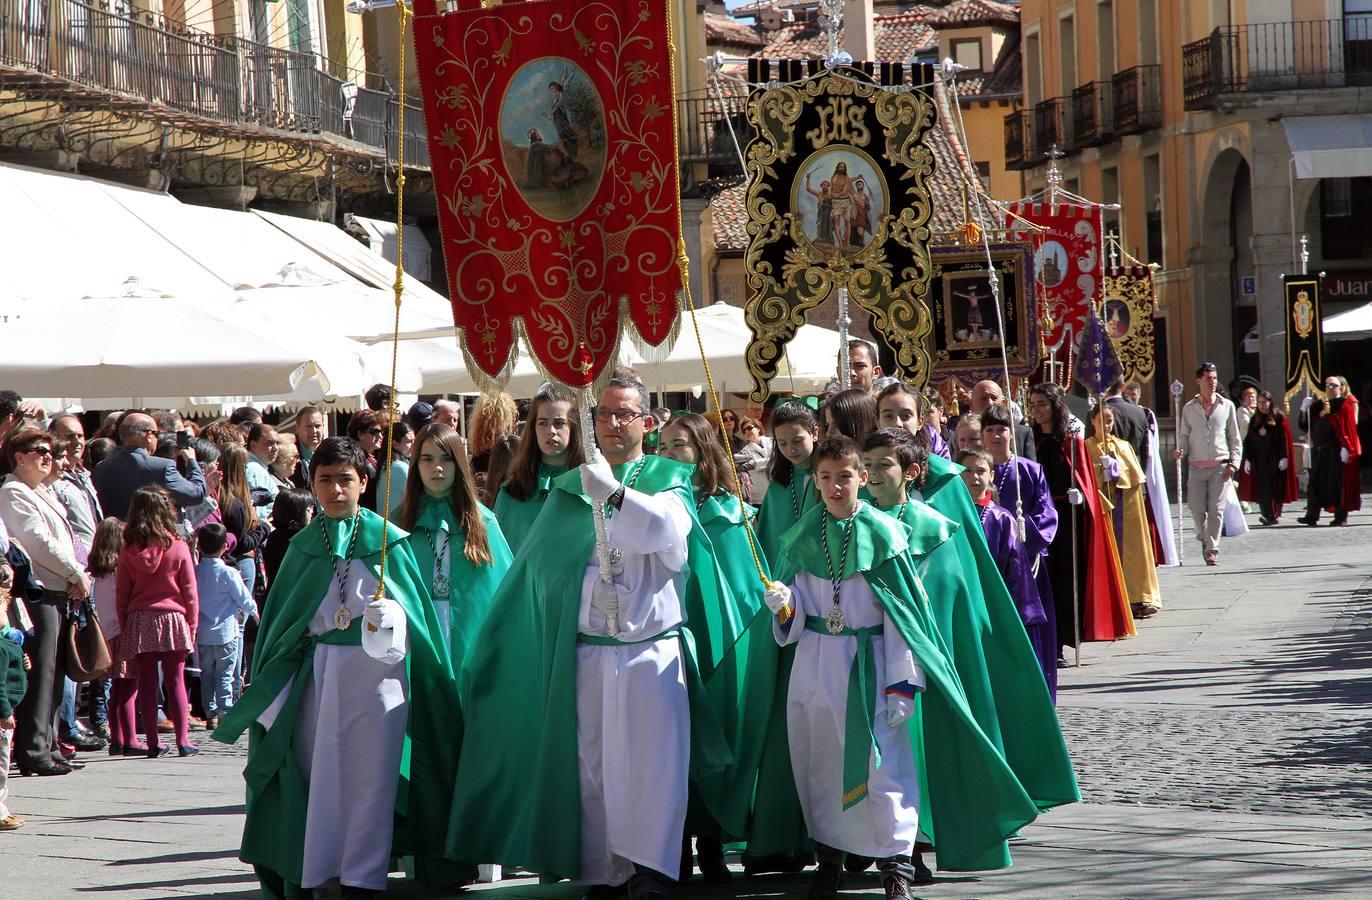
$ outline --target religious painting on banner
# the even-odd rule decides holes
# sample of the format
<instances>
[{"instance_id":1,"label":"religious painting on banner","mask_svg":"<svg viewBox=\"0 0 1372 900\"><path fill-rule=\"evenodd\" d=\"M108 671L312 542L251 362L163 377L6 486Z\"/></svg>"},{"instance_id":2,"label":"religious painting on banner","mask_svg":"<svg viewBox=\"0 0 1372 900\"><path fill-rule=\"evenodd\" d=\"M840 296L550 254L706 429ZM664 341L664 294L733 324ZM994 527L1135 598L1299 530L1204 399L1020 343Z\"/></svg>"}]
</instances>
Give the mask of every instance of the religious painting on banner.
<instances>
[{"instance_id":1,"label":"religious painting on banner","mask_svg":"<svg viewBox=\"0 0 1372 900\"><path fill-rule=\"evenodd\" d=\"M1075 336L1081 334L1085 324L1089 305L1096 301L1102 269L1102 223L1100 207L1064 204L1020 203L1011 205L1006 227L1012 240L1031 240L1035 248L1035 283L1044 344L1051 352L1062 346L1063 335L1069 330ZM1046 230L1031 233L1019 218Z\"/></svg>"},{"instance_id":2,"label":"religious painting on banner","mask_svg":"<svg viewBox=\"0 0 1372 900\"><path fill-rule=\"evenodd\" d=\"M509 379L522 339L546 375L572 387L590 385L616 359L622 330L650 360L669 350L687 297L686 260L681 234L669 4L664 0L525 0L486 7L478 0L459 0L449 12L437 13L433 0L415 0L415 37L442 240L455 322L470 371L484 390L497 390Z\"/></svg>"},{"instance_id":3,"label":"religious painting on banner","mask_svg":"<svg viewBox=\"0 0 1372 900\"><path fill-rule=\"evenodd\" d=\"M1001 347L1003 321L1007 359L1012 377L1028 377L1040 362L1036 308L1032 281L1033 265L1031 248L1026 244L991 244L991 264L999 284L1001 308L998 316L990 282L986 250L959 246L933 247L929 300L933 321L927 345L933 364L932 378L939 382L954 378L968 384L987 379L1004 381Z\"/></svg>"},{"instance_id":4,"label":"religious painting on banner","mask_svg":"<svg viewBox=\"0 0 1372 900\"><path fill-rule=\"evenodd\" d=\"M1146 381L1152 378L1155 370L1153 316L1156 306L1151 270L1148 266L1134 265L1107 271L1102 280L1102 304L1101 317L1105 333L1114 346L1125 379Z\"/></svg>"},{"instance_id":5,"label":"religious painting on banner","mask_svg":"<svg viewBox=\"0 0 1372 900\"><path fill-rule=\"evenodd\" d=\"M1307 389L1313 394L1323 396L1321 379L1323 339L1320 309L1321 285L1319 277L1311 275L1292 275L1284 277L1285 307L1285 381L1284 404L1289 409L1291 398Z\"/></svg>"},{"instance_id":6,"label":"religious painting on banner","mask_svg":"<svg viewBox=\"0 0 1372 900\"><path fill-rule=\"evenodd\" d=\"M927 65L864 64L827 71L797 60L781 60L783 87L753 92L748 103L748 118L756 133L747 150L749 245L745 259L751 296L744 311L753 337L746 354L756 400L766 399L787 344L811 311L845 288L851 301L871 314L874 327L894 353L901 378L923 385L929 369L925 339L932 322L925 300L928 279L931 202L928 186L935 160L924 139L935 123L935 107L923 89L933 85L933 69ZM768 60L750 62L750 81L757 84L775 80L760 69Z\"/></svg>"}]
</instances>

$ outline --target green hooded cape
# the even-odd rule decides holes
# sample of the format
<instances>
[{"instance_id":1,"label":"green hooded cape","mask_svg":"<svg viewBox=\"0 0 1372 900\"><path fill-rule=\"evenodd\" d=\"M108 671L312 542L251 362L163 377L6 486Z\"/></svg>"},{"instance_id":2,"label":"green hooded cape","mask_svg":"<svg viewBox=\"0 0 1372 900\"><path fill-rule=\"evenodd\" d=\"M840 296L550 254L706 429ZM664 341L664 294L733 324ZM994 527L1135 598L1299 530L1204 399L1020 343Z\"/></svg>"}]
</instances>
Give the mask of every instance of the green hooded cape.
<instances>
[{"instance_id":1,"label":"green hooded cape","mask_svg":"<svg viewBox=\"0 0 1372 900\"><path fill-rule=\"evenodd\" d=\"M709 700L731 751L732 764L720 772L697 779L706 807L728 838L739 841L746 835L757 771L764 748L767 718L771 707L779 651L763 599L764 589L748 538L744 506L737 496L726 492L703 500L696 513L710 544L714 562L732 596L737 616L732 618L728 637L735 645L709 673L702 671ZM686 602L689 616L703 615L707 606L694 580L688 584ZM758 561L770 579L768 564L759 547Z\"/></svg>"},{"instance_id":2,"label":"green hooded cape","mask_svg":"<svg viewBox=\"0 0 1372 900\"><path fill-rule=\"evenodd\" d=\"M791 485L782 485L774 480L770 483L759 512L757 523L757 538L764 554L770 561L778 559L783 536L809 509L821 502L814 487L811 471L792 468Z\"/></svg>"},{"instance_id":3,"label":"green hooded cape","mask_svg":"<svg viewBox=\"0 0 1372 900\"><path fill-rule=\"evenodd\" d=\"M580 877L580 805L576 724L576 664L577 630L585 568L595 546L590 500L582 493L579 469L556 479L544 508L525 541L540 552L520 553L495 597L486 624L463 664L464 747L470 751L462 758L447 833L448 854L456 859L524 867L550 878ZM725 731L705 689L705 678L730 664L737 641L754 616L738 604L713 559L711 542L696 518L691 486L692 467L647 455L633 488L641 493L679 492L693 519L688 555L690 569L683 605L688 622L681 637L691 715L691 779L709 810L727 813L732 799L720 794L730 783L731 752ZM618 478L625 480L639 461L613 467Z\"/></svg>"},{"instance_id":4,"label":"green hooded cape","mask_svg":"<svg viewBox=\"0 0 1372 900\"><path fill-rule=\"evenodd\" d=\"M977 512L959 475L963 467L930 453L928 477L922 491L926 504L960 526L949 540L950 550L935 551L946 557L956 555L950 566L969 577L943 577L931 567L926 582L936 622L950 650L973 714L1041 810L1081 800L1071 762L1051 698L1022 621L988 547Z\"/></svg>"},{"instance_id":5,"label":"green hooded cape","mask_svg":"<svg viewBox=\"0 0 1372 900\"><path fill-rule=\"evenodd\" d=\"M910 554L911 536L908 528L863 502L853 523L852 551L844 560L843 578L861 574L925 672L926 688L917 697L917 713L906 722L921 779L923 829L934 840L939 868L946 871L994 869L1011 864L1005 840L1038 815L1037 807L972 714ZM826 580L829 575L818 534L823 506L807 513L785 536L778 574L788 583L801 570ZM839 523L829 521L831 545L843 543ZM786 718L784 702L775 709L773 718ZM915 540L928 541L927 532Z\"/></svg>"},{"instance_id":6,"label":"green hooded cape","mask_svg":"<svg viewBox=\"0 0 1372 900\"><path fill-rule=\"evenodd\" d=\"M556 467L540 462L537 488L531 497L526 500L516 500L504 488L499 491L494 506L494 512L512 555L517 555L534 523L541 512L554 480L569 470L565 467Z\"/></svg>"},{"instance_id":7,"label":"green hooded cape","mask_svg":"<svg viewBox=\"0 0 1372 900\"><path fill-rule=\"evenodd\" d=\"M308 624L335 584L335 567L326 549L319 524L311 524L293 537L266 604L271 613L258 635L250 685L213 735L214 740L233 744L246 729L249 733L246 816L240 860L272 871L286 880L288 896L297 891L301 878L308 786L297 765L294 744L297 707L312 668L314 646L321 642L360 643L360 616L349 630L312 637L307 631ZM414 855L421 878L439 881L456 877L458 869L442 859L448 802L452 795L461 727L456 686L427 587L404 532L394 526L389 527L385 593L401 605L407 617L409 650L405 662L409 678L407 734L397 798L392 855ZM353 522L360 529L352 558L363 562L375 577L379 575L383 519L364 508L355 520L317 519L329 532L335 558L341 559L352 538ZM293 690L270 731L256 721L294 677Z\"/></svg>"},{"instance_id":8,"label":"green hooded cape","mask_svg":"<svg viewBox=\"0 0 1372 900\"><path fill-rule=\"evenodd\" d=\"M449 596L445 598L450 604L450 655L454 674L460 678L462 663L487 616L495 593L511 565L512 555L493 512L477 505L485 527L492 560L489 564L475 565L465 556L464 549L466 536L447 499L425 495L409 542L420 573L434 573L434 549L442 543L441 533L448 533Z\"/></svg>"}]
</instances>

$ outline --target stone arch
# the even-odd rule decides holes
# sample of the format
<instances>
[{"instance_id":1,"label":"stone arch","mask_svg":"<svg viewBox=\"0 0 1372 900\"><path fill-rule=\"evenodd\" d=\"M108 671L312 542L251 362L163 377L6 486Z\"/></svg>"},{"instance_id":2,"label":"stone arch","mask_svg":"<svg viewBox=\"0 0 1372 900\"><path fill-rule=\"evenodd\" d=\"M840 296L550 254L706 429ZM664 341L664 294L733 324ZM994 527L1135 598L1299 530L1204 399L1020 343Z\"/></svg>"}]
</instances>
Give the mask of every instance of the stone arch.
<instances>
[{"instance_id":1,"label":"stone arch","mask_svg":"<svg viewBox=\"0 0 1372 900\"><path fill-rule=\"evenodd\" d=\"M1252 172L1251 153L1244 153L1246 142L1236 134L1226 133L1213 143L1208 154L1201 183L1198 246L1192 255L1195 261L1194 298L1197 356L1217 362L1228 374L1236 370L1237 344L1245 335L1235 334L1237 318L1236 301L1240 289L1238 279L1251 272L1249 241L1252 232L1251 185ZM1239 272L1239 265L1250 265L1249 271Z\"/></svg>"}]
</instances>

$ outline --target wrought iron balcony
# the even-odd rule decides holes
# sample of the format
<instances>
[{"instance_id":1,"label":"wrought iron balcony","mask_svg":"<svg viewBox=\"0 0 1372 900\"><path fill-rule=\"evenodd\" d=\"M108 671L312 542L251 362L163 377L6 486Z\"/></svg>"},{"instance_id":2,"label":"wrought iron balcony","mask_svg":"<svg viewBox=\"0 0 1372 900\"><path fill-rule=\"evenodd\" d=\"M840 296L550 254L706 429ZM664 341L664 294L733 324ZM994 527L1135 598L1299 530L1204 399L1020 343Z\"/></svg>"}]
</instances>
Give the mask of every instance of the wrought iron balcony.
<instances>
[{"instance_id":1,"label":"wrought iron balcony","mask_svg":"<svg viewBox=\"0 0 1372 900\"><path fill-rule=\"evenodd\" d=\"M679 154L682 164L706 164L710 166L712 176L742 174L739 162L740 149L745 152L753 134L746 115L746 98L741 96L717 98L713 96L689 96L678 99Z\"/></svg>"},{"instance_id":2,"label":"wrought iron balcony","mask_svg":"<svg viewBox=\"0 0 1372 900\"><path fill-rule=\"evenodd\" d=\"M1098 146L1111 140L1114 136L1114 94L1112 82L1096 81L1075 88L1072 97L1072 128L1073 144L1077 147Z\"/></svg>"},{"instance_id":3,"label":"wrought iron balcony","mask_svg":"<svg viewBox=\"0 0 1372 900\"><path fill-rule=\"evenodd\" d=\"M1004 119L1006 168L1013 171L1028 168L1038 162L1032 157L1033 131L1033 114L1026 109L1008 114Z\"/></svg>"},{"instance_id":4,"label":"wrought iron balcony","mask_svg":"<svg viewBox=\"0 0 1372 900\"><path fill-rule=\"evenodd\" d=\"M1350 15L1340 19L1291 22L1260 23L1216 28L1208 37L1183 47L1184 104L1187 111L1214 108L1221 95L1366 85L1372 84L1372 15Z\"/></svg>"},{"instance_id":5,"label":"wrought iron balcony","mask_svg":"<svg viewBox=\"0 0 1372 900\"><path fill-rule=\"evenodd\" d=\"M1034 108L1034 139L1031 145L1031 164L1037 164L1045 153L1055 146L1064 151L1070 149L1068 102L1063 98L1053 98L1039 102Z\"/></svg>"},{"instance_id":6,"label":"wrought iron balcony","mask_svg":"<svg viewBox=\"0 0 1372 900\"><path fill-rule=\"evenodd\" d=\"M0 87L22 96L64 100L107 109L144 109L218 124L343 138L393 157L397 133L398 100L379 77L358 73L348 82L321 69L317 56L274 47L235 36L220 36L137 11L125 11L73 0L0 0ZM412 105L406 112L406 163L428 166L428 149L421 108Z\"/></svg>"},{"instance_id":7,"label":"wrought iron balcony","mask_svg":"<svg viewBox=\"0 0 1372 900\"><path fill-rule=\"evenodd\" d=\"M1161 123L1161 92L1160 65L1143 65L1121 71L1113 77L1113 105L1115 134L1120 136L1139 133L1159 127Z\"/></svg>"}]
</instances>

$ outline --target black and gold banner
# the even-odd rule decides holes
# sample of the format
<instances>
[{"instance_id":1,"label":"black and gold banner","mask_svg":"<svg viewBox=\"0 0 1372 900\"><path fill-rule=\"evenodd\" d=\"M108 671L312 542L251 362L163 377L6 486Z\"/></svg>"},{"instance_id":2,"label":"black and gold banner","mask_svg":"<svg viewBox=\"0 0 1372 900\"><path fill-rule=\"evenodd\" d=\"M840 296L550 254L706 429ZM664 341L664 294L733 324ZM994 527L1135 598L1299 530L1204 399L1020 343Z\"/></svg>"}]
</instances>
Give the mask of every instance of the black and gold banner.
<instances>
[{"instance_id":1,"label":"black and gold banner","mask_svg":"<svg viewBox=\"0 0 1372 900\"><path fill-rule=\"evenodd\" d=\"M747 111L756 136L747 148L749 239L746 261L750 293L745 315L753 335L747 357L756 400L764 399L786 346L811 310L845 287L853 304L869 312L905 380L922 385L930 372L925 341L932 323L927 305L931 203L927 180L933 175L934 156L923 140L936 121L935 107L923 87L933 83L932 67L864 66L796 74L796 82L752 94ZM907 71L915 83L889 84Z\"/></svg>"},{"instance_id":2,"label":"black and gold banner","mask_svg":"<svg viewBox=\"0 0 1372 900\"><path fill-rule=\"evenodd\" d=\"M1154 330L1154 314L1156 307L1152 271L1148 266L1131 265L1107 270L1102 280L1102 304L1100 314L1106 334L1114 345L1121 367L1121 376L1126 380L1148 381L1153 377L1155 369Z\"/></svg>"},{"instance_id":3,"label":"black and gold banner","mask_svg":"<svg viewBox=\"0 0 1372 900\"><path fill-rule=\"evenodd\" d=\"M1307 386L1312 393L1320 394L1323 340L1320 306L1320 282L1318 276L1304 275L1293 275L1284 277L1285 305L1285 386L1284 402L1289 406L1289 400Z\"/></svg>"}]
</instances>

